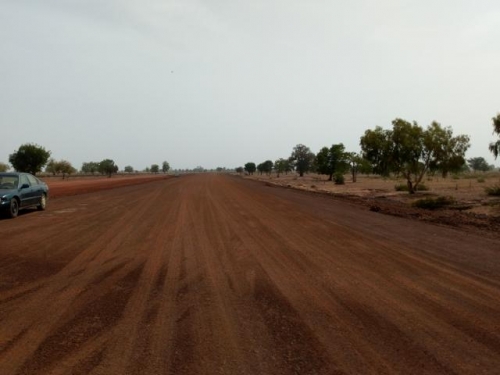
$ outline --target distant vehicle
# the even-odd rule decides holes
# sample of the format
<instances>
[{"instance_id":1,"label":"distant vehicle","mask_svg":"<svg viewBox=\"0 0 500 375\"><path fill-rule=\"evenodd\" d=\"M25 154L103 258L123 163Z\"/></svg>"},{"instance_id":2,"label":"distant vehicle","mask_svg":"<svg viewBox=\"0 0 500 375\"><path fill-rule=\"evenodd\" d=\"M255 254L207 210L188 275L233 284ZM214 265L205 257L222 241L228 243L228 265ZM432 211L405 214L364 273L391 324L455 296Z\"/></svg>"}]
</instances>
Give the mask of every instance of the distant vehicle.
<instances>
[{"instance_id":1,"label":"distant vehicle","mask_svg":"<svg viewBox=\"0 0 500 375\"><path fill-rule=\"evenodd\" d=\"M16 173L0 173L0 210L8 215L9 217L14 218L18 216L19 210L32 207L36 207L40 210L46 210L48 195L48 187L45 183L29 173Z\"/></svg>"}]
</instances>

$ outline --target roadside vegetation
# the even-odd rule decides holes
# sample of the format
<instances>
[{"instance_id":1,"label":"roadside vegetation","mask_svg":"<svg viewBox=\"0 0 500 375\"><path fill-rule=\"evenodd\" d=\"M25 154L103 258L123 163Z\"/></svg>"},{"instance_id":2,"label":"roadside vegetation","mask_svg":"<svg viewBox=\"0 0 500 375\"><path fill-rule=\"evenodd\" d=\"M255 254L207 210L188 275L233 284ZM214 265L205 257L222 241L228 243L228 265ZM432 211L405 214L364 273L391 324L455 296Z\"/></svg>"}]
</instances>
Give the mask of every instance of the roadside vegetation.
<instances>
[{"instance_id":1,"label":"roadside vegetation","mask_svg":"<svg viewBox=\"0 0 500 375\"><path fill-rule=\"evenodd\" d=\"M417 200L411 204L415 207L424 209L433 210L438 209L449 206L455 203L455 199L453 197L445 196L440 196L436 197L427 197Z\"/></svg>"},{"instance_id":2,"label":"roadside vegetation","mask_svg":"<svg viewBox=\"0 0 500 375\"><path fill-rule=\"evenodd\" d=\"M489 187L485 188L486 193L490 196L500 196L500 185L496 185Z\"/></svg>"},{"instance_id":3,"label":"roadside vegetation","mask_svg":"<svg viewBox=\"0 0 500 375\"><path fill-rule=\"evenodd\" d=\"M478 183L486 183L485 177L476 174L495 170L495 166L488 163L484 157L473 157L465 160L465 154L470 146L469 135L454 135L452 129L435 122L424 128L417 123L396 118L388 130L378 126L373 129L367 129L360 138L360 153L347 150L341 142L322 147L316 154L305 144L296 144L288 157L281 157L273 161L269 159L257 164L251 160L242 166L229 170L221 166L211 171L222 172L233 171L240 174L267 176L271 177L274 172L277 178L296 172L300 178L307 174L314 173L326 176L326 181L330 181L337 185L343 185L346 181L346 175L350 174L350 181L356 183L359 174L366 175L377 175L383 178L404 178L404 184L398 183L395 188L398 191L406 191L411 194L426 190L423 181L438 175L446 179L450 174L454 180L461 178L476 178ZM43 171L48 175L60 176L64 179L75 174L112 176L120 171L113 159L105 159L99 162L93 161L84 162L79 172L68 160L51 158L51 152L43 147L32 143L22 145L8 157L10 164L0 163L0 171L14 170L38 174ZM139 172L130 165L125 166L123 173L168 173L172 169L166 160L159 164L154 163ZM490 143L488 149L497 158L500 153L500 113L493 117L493 133L499 136L498 140ZM189 170L172 170L173 173L192 172L207 172L205 168L199 166Z\"/></svg>"},{"instance_id":4,"label":"roadside vegetation","mask_svg":"<svg viewBox=\"0 0 500 375\"><path fill-rule=\"evenodd\" d=\"M466 159L465 155L470 146L470 139L468 135L454 134L452 128L433 122L425 128L416 123L397 118L392 123L389 129L378 127L367 129L360 138L360 153L347 150L342 142L322 147L316 154L304 144L299 144L294 147L288 157L277 159L270 168L270 159L258 164L251 162L235 169L237 173L251 176L258 179L265 178L269 186L276 185L343 195L387 199L399 201L410 206L424 208L431 210L453 206L454 209L479 214L492 214L496 216L500 215L500 202L494 198L500 195L500 173L498 168L488 163L484 157L476 156ZM497 158L500 152L500 140L490 144L488 149ZM493 120L494 133L500 137L500 113ZM423 197L415 199L410 198L419 195Z\"/></svg>"}]
</instances>

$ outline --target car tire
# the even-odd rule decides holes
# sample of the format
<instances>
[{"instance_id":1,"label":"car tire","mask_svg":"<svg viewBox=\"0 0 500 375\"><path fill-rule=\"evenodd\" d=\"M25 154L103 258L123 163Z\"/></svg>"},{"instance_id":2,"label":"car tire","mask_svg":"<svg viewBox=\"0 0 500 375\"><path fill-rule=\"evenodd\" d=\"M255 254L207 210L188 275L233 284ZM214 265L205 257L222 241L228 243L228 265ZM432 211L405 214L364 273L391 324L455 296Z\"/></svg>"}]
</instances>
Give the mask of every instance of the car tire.
<instances>
[{"instance_id":1,"label":"car tire","mask_svg":"<svg viewBox=\"0 0 500 375\"><path fill-rule=\"evenodd\" d=\"M18 199L13 198L10 203L9 209L8 213L10 218L15 218L18 216L19 210L19 202L16 200Z\"/></svg>"},{"instance_id":2,"label":"car tire","mask_svg":"<svg viewBox=\"0 0 500 375\"><path fill-rule=\"evenodd\" d=\"M46 209L47 202L47 198L45 194L42 194L39 205L37 207L38 210L43 211Z\"/></svg>"}]
</instances>

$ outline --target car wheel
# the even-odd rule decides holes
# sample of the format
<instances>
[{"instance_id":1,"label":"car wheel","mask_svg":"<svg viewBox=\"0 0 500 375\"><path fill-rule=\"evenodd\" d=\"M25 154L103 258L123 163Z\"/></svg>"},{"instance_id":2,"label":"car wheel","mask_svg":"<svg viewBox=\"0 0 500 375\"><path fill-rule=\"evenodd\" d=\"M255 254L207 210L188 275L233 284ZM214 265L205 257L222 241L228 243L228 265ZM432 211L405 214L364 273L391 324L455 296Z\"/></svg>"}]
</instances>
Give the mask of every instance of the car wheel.
<instances>
[{"instance_id":1,"label":"car wheel","mask_svg":"<svg viewBox=\"0 0 500 375\"><path fill-rule=\"evenodd\" d=\"M19 208L19 204L17 200L18 199L13 198L10 203L9 212L8 212L10 217L13 218L17 217L18 216Z\"/></svg>"},{"instance_id":2,"label":"car wheel","mask_svg":"<svg viewBox=\"0 0 500 375\"><path fill-rule=\"evenodd\" d=\"M37 206L38 210L40 210L42 211L46 209L47 201L46 195L44 194L42 194L39 205Z\"/></svg>"}]
</instances>

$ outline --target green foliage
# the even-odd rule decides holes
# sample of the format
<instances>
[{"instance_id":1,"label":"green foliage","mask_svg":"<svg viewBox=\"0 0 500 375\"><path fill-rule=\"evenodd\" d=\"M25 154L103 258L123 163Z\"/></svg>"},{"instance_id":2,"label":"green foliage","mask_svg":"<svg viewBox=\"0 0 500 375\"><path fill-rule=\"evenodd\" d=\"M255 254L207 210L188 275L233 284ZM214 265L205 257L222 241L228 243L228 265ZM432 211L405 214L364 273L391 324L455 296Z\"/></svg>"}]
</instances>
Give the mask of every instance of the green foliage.
<instances>
[{"instance_id":1,"label":"green foliage","mask_svg":"<svg viewBox=\"0 0 500 375\"><path fill-rule=\"evenodd\" d=\"M157 164L152 164L150 168L151 173L157 174L159 171L159 165Z\"/></svg>"},{"instance_id":2,"label":"green foliage","mask_svg":"<svg viewBox=\"0 0 500 375\"><path fill-rule=\"evenodd\" d=\"M57 163L55 159L54 158L50 158L45 168L45 172L48 173L52 173L50 174L56 175L57 173L56 163Z\"/></svg>"},{"instance_id":3,"label":"green foliage","mask_svg":"<svg viewBox=\"0 0 500 375\"><path fill-rule=\"evenodd\" d=\"M106 174L109 178L114 173L118 173L118 167L113 160L109 159L105 159L100 162L98 166L98 171L102 174Z\"/></svg>"},{"instance_id":4,"label":"green foliage","mask_svg":"<svg viewBox=\"0 0 500 375\"><path fill-rule=\"evenodd\" d=\"M485 193L486 191L487 195L494 196L500 196L500 185L493 185L495 186L485 188Z\"/></svg>"},{"instance_id":5,"label":"green foliage","mask_svg":"<svg viewBox=\"0 0 500 375\"><path fill-rule=\"evenodd\" d=\"M490 170L491 168L489 164L487 162L483 157L476 157L468 159L467 158L467 163L470 168L474 171L481 171L485 172Z\"/></svg>"},{"instance_id":6,"label":"green foliage","mask_svg":"<svg viewBox=\"0 0 500 375\"><path fill-rule=\"evenodd\" d=\"M334 179L334 183L337 185L341 185L345 184L345 182L344 175L341 173L336 173Z\"/></svg>"},{"instance_id":7,"label":"green foliage","mask_svg":"<svg viewBox=\"0 0 500 375\"><path fill-rule=\"evenodd\" d=\"M60 173L63 175L63 179L68 175L70 175L76 172L76 170L69 161L65 160L61 160L57 162L56 163L56 173Z\"/></svg>"},{"instance_id":8,"label":"green foliage","mask_svg":"<svg viewBox=\"0 0 500 375\"><path fill-rule=\"evenodd\" d=\"M97 162L85 162L82 164L81 171L84 173L89 173L93 174L97 172L99 172L99 163Z\"/></svg>"},{"instance_id":9,"label":"green foliage","mask_svg":"<svg viewBox=\"0 0 500 375\"><path fill-rule=\"evenodd\" d=\"M166 173L170 170L170 166L168 162L167 161L163 161L162 166L162 172L165 173Z\"/></svg>"},{"instance_id":10,"label":"green foliage","mask_svg":"<svg viewBox=\"0 0 500 375\"><path fill-rule=\"evenodd\" d=\"M243 173L244 169L244 168L240 166L241 167L237 167L235 170L236 172L240 174Z\"/></svg>"},{"instance_id":11,"label":"green foliage","mask_svg":"<svg viewBox=\"0 0 500 375\"><path fill-rule=\"evenodd\" d=\"M55 159L51 158L47 164L45 171L48 173L52 173L53 175L62 174L63 179L68 175L70 175L76 172L76 170L69 161L64 160L56 161Z\"/></svg>"},{"instance_id":12,"label":"green foliage","mask_svg":"<svg viewBox=\"0 0 500 375\"><path fill-rule=\"evenodd\" d=\"M270 174L271 174L273 167L274 163L270 160L266 160L265 162L261 163L257 166L257 169L261 175L263 173Z\"/></svg>"},{"instance_id":13,"label":"green foliage","mask_svg":"<svg viewBox=\"0 0 500 375\"><path fill-rule=\"evenodd\" d=\"M453 197L440 196L435 198L431 197L427 197L422 199L416 200L413 204L415 207L424 209L433 210L445 207L451 205L455 203L455 201Z\"/></svg>"},{"instance_id":14,"label":"green foliage","mask_svg":"<svg viewBox=\"0 0 500 375\"><path fill-rule=\"evenodd\" d=\"M409 190L408 184L399 184L395 185L395 190L398 191L403 191L408 192ZM416 189L418 191L427 191L429 190L427 186L421 183L421 184L418 185Z\"/></svg>"},{"instance_id":15,"label":"green foliage","mask_svg":"<svg viewBox=\"0 0 500 375\"><path fill-rule=\"evenodd\" d=\"M36 173L40 172L42 168L46 165L51 153L43 147L35 144L24 144L19 147L19 149L9 156L9 161L15 170L21 172L27 172L35 175Z\"/></svg>"},{"instance_id":16,"label":"green foliage","mask_svg":"<svg viewBox=\"0 0 500 375\"><path fill-rule=\"evenodd\" d=\"M443 128L439 123L434 122L425 130L424 148L430 155L429 170L433 172L439 171L445 179L449 173L459 173L466 165L464 156L470 145L468 136L464 135L459 135L453 138L453 130L449 127Z\"/></svg>"},{"instance_id":17,"label":"green foliage","mask_svg":"<svg viewBox=\"0 0 500 375\"><path fill-rule=\"evenodd\" d=\"M295 146L289 159L294 165L296 170L302 178L305 172L309 172L314 162L315 156L308 147L302 144L297 144L299 145Z\"/></svg>"},{"instance_id":18,"label":"green foliage","mask_svg":"<svg viewBox=\"0 0 500 375\"><path fill-rule=\"evenodd\" d=\"M366 174L371 173L371 167L370 163L366 160L361 155L354 152L347 152L346 155L346 161L351 172L353 182L356 182L358 172Z\"/></svg>"},{"instance_id":19,"label":"green foliage","mask_svg":"<svg viewBox=\"0 0 500 375\"><path fill-rule=\"evenodd\" d=\"M292 164L289 159L279 158L281 159L276 160L274 164L274 169L276 172L278 177L283 173L287 174L289 172L293 170Z\"/></svg>"},{"instance_id":20,"label":"green foliage","mask_svg":"<svg viewBox=\"0 0 500 375\"><path fill-rule=\"evenodd\" d=\"M378 127L374 130L367 130L361 138L360 143L364 158L371 162L375 173L386 175L391 172L401 175L407 180L409 192L413 194L427 171L440 171L444 178L450 172L457 172L465 162L464 155L469 146L469 137L464 135L454 137L451 128L442 128L440 124L434 122L425 130L415 122L411 123L401 119L396 119L392 122L393 130L384 130Z\"/></svg>"},{"instance_id":21,"label":"green foliage","mask_svg":"<svg viewBox=\"0 0 500 375\"><path fill-rule=\"evenodd\" d=\"M388 176L391 171L391 156L393 149L393 145L391 139L392 134L390 130L385 130L378 126L373 130L366 130L360 140L360 144L363 154L363 158L370 163L373 173L383 176Z\"/></svg>"},{"instance_id":22,"label":"green foliage","mask_svg":"<svg viewBox=\"0 0 500 375\"><path fill-rule=\"evenodd\" d=\"M256 171L256 167L255 163L251 162L249 162L244 165L244 170L251 175Z\"/></svg>"},{"instance_id":23,"label":"green foliage","mask_svg":"<svg viewBox=\"0 0 500 375\"><path fill-rule=\"evenodd\" d=\"M129 165L124 167L124 172L129 173L133 173L134 171L133 167Z\"/></svg>"},{"instance_id":24,"label":"green foliage","mask_svg":"<svg viewBox=\"0 0 500 375\"><path fill-rule=\"evenodd\" d=\"M500 113L498 113L497 116L492 118L493 124L493 133L495 133L500 137ZM495 158L496 159L500 153L500 139L498 141L490 143L489 148L490 151L494 154Z\"/></svg>"},{"instance_id":25,"label":"green foliage","mask_svg":"<svg viewBox=\"0 0 500 375\"><path fill-rule=\"evenodd\" d=\"M316 160L317 172L329 176L329 182L333 179L333 174L342 174L349 169L349 155L345 151L345 146L341 143L339 144L333 144L330 148L324 147L320 150L316 156Z\"/></svg>"},{"instance_id":26,"label":"green foliage","mask_svg":"<svg viewBox=\"0 0 500 375\"><path fill-rule=\"evenodd\" d=\"M480 183L484 183L485 181L486 180L482 177L481 177L477 179L477 182Z\"/></svg>"},{"instance_id":27,"label":"green foliage","mask_svg":"<svg viewBox=\"0 0 500 375\"><path fill-rule=\"evenodd\" d=\"M7 172L10 168L11 167L7 164L2 162L0 162L0 172Z\"/></svg>"}]
</instances>

